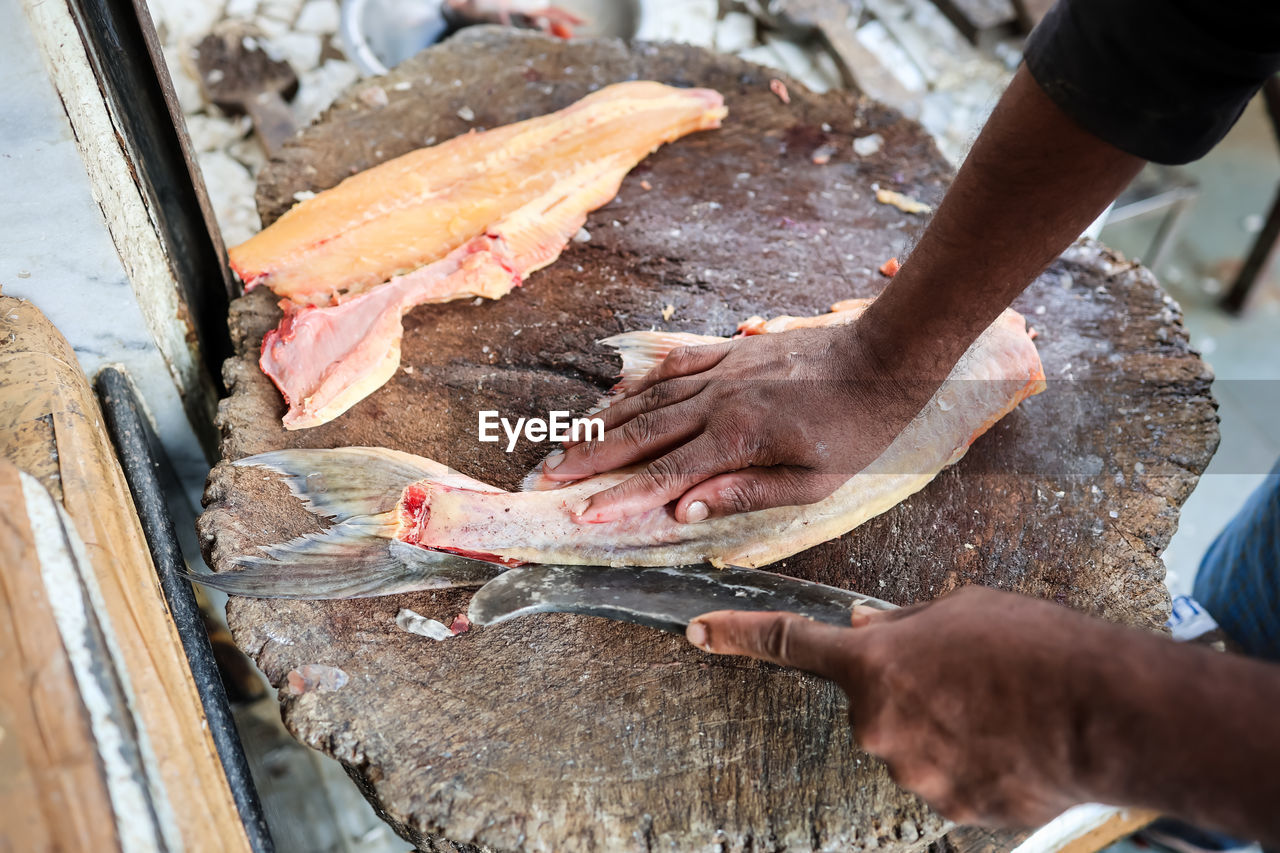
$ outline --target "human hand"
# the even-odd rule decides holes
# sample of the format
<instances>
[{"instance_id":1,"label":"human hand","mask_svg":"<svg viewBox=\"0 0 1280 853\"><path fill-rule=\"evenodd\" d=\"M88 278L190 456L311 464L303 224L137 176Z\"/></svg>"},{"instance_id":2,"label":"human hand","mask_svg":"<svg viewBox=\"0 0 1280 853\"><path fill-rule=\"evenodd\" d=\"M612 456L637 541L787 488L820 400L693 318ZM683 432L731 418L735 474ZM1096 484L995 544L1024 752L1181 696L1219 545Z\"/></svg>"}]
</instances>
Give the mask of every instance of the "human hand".
<instances>
[{"instance_id":1,"label":"human hand","mask_svg":"<svg viewBox=\"0 0 1280 853\"><path fill-rule=\"evenodd\" d=\"M941 814L961 823L1031 826L1042 824L1075 803L1091 800L1079 762L1091 751L1081 742L1090 722L1090 698L1107 693L1099 687L1092 662L1114 655L1129 635L1139 635L1043 601L979 587L967 587L934 602L897 611L855 609L850 628L832 627L794 614L722 611L699 616L686 631L690 643L715 654L740 654L811 672L834 681L847 693L855 737L865 750L885 760L896 783L920 795Z\"/></svg>"},{"instance_id":2,"label":"human hand","mask_svg":"<svg viewBox=\"0 0 1280 853\"><path fill-rule=\"evenodd\" d=\"M646 469L573 508L578 521L606 522L675 502L675 517L682 522L821 500L880 455L925 404L946 375L944 368L934 380L922 379L913 365L873 356L854 324L745 337L721 344L676 349L624 398L600 413L606 428L603 440L569 444L563 455L552 455L543 467L549 480L573 481L652 458Z\"/></svg>"}]
</instances>

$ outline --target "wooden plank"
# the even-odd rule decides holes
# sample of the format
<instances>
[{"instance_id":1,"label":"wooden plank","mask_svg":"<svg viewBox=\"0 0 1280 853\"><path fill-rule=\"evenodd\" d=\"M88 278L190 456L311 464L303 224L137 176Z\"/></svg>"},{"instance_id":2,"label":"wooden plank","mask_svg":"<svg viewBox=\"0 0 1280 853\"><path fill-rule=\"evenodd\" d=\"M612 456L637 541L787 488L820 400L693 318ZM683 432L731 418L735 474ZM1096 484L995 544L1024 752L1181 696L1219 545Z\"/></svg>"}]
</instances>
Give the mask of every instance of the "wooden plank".
<instances>
[{"instance_id":1,"label":"wooden plank","mask_svg":"<svg viewBox=\"0 0 1280 853\"><path fill-rule=\"evenodd\" d=\"M1090 803L1070 808L1030 835L1015 849L1013 853L1094 853L1143 828L1159 817L1159 813L1148 809L1116 807Z\"/></svg>"},{"instance_id":2,"label":"wooden plank","mask_svg":"<svg viewBox=\"0 0 1280 853\"><path fill-rule=\"evenodd\" d=\"M314 429L287 433L279 424L284 404L256 363L262 334L280 319L273 295L260 289L233 304L231 322L239 353L225 368L234 391L220 411L224 460L284 447L382 445L435 458L496 485L513 488L546 448L526 443L510 454L475 439L477 409L522 413L586 409L613 381L618 361L594 341L622 330L656 328L725 335L750 314L818 313L840 298L876 294L885 281L874 269L917 239L925 222L873 201L872 183L937 203L950 172L923 129L891 110L841 91L817 95L795 86L786 105L768 87L776 72L689 47L554 40L480 29L468 31L348 94L260 177L259 206L268 223L292 205L295 192L318 190L423 143L557 109L605 82L643 77L722 90L730 111L723 128L664 146L625 181L616 200L587 219L588 238L501 301L424 306L406 317L403 371L341 418ZM741 660L707 657L674 636L568 614L531 618L437 642L401 632L393 620L401 606L444 621L466 608L468 592L455 591L329 602L231 600L228 616L237 641L282 688L290 671L309 663L340 667L349 678L338 690L283 695L285 721L300 739L343 761L389 820L424 850L469 843L498 849L575 850L662 847L918 850L948 827L853 745L840 691L811 677ZM960 463L909 500L853 532L782 562L778 571L910 604L972 582L1016 590L1126 623L1158 629L1169 611L1159 554L1218 438L1207 368L1190 349L1176 310L1149 274L1093 244L1081 244L1052 266L1015 305L1034 324L1051 387L996 425ZM274 476L222 463L211 475L201 527L210 565L224 571L233 557L320 527ZM852 138L875 132L885 138L881 151L864 159L851 152ZM384 87L386 106L358 95L369 84ZM811 157L825 143L838 151L824 166Z\"/></svg>"},{"instance_id":3,"label":"wooden plank","mask_svg":"<svg viewBox=\"0 0 1280 853\"><path fill-rule=\"evenodd\" d=\"M28 517L18 468L0 458L0 851L92 850L121 850L108 792L86 710L43 583L34 534Z\"/></svg>"},{"instance_id":4,"label":"wooden plank","mask_svg":"<svg viewBox=\"0 0 1280 853\"><path fill-rule=\"evenodd\" d=\"M60 501L82 537L111 637L136 716L140 750L150 783L150 793L169 847L195 851L248 851L248 845L220 763L206 729L203 711L176 631L168 613L123 476L104 431L97 403L68 343L31 302L0 296L0 338L8 339L0 356L0 447L21 447L30 439L40 440L39 449L16 454L18 459L57 459L57 479L43 463L30 472L60 490Z\"/></svg>"},{"instance_id":5,"label":"wooden plank","mask_svg":"<svg viewBox=\"0 0 1280 853\"><path fill-rule=\"evenodd\" d=\"M1160 817L1160 813L1144 809L1114 809L1086 832L1057 848L1053 853L1095 853L1144 828Z\"/></svg>"}]
</instances>

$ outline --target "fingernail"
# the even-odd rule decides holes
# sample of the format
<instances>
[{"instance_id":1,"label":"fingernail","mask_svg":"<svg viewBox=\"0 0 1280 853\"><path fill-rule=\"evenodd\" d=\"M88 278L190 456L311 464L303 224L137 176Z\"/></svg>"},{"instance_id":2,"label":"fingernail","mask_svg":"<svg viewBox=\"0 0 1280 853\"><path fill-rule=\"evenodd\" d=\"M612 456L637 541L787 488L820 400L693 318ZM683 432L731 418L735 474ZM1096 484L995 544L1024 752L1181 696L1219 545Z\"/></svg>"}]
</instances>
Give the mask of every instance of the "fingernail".
<instances>
[{"instance_id":1,"label":"fingernail","mask_svg":"<svg viewBox=\"0 0 1280 853\"><path fill-rule=\"evenodd\" d=\"M571 515L581 518L590 508L590 499L584 499L571 508Z\"/></svg>"},{"instance_id":2,"label":"fingernail","mask_svg":"<svg viewBox=\"0 0 1280 853\"><path fill-rule=\"evenodd\" d=\"M687 627L686 632L686 638L692 644L702 649L709 651L708 643L708 633L706 627L701 623L695 621L690 623Z\"/></svg>"},{"instance_id":3,"label":"fingernail","mask_svg":"<svg viewBox=\"0 0 1280 853\"><path fill-rule=\"evenodd\" d=\"M867 605L860 605L853 606L851 617L851 626L856 628L863 627L871 623L876 615L883 611Z\"/></svg>"},{"instance_id":4,"label":"fingernail","mask_svg":"<svg viewBox=\"0 0 1280 853\"><path fill-rule=\"evenodd\" d=\"M560 450L556 450L547 456L543 463L545 470L553 470L562 463L565 457L564 451Z\"/></svg>"},{"instance_id":5,"label":"fingernail","mask_svg":"<svg viewBox=\"0 0 1280 853\"><path fill-rule=\"evenodd\" d=\"M686 519L687 523L696 523L701 522L707 519L709 515L709 509L706 503L702 501L694 501L686 508Z\"/></svg>"}]
</instances>

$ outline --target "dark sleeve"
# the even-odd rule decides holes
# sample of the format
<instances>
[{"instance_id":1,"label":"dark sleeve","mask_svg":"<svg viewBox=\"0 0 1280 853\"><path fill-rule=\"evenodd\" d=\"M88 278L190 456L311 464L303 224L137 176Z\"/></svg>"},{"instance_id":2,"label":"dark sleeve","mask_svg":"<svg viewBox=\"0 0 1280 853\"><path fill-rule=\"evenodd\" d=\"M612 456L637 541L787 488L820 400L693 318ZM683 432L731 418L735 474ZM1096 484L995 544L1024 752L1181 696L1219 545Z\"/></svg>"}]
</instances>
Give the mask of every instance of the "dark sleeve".
<instances>
[{"instance_id":1,"label":"dark sleeve","mask_svg":"<svg viewBox=\"0 0 1280 853\"><path fill-rule=\"evenodd\" d=\"M1181 164L1201 157L1225 135L1265 80L1280 69L1280 0L1059 0L1028 38L1024 56L1029 71L1050 98L1085 129L1127 152L1160 163Z\"/></svg>"}]
</instances>

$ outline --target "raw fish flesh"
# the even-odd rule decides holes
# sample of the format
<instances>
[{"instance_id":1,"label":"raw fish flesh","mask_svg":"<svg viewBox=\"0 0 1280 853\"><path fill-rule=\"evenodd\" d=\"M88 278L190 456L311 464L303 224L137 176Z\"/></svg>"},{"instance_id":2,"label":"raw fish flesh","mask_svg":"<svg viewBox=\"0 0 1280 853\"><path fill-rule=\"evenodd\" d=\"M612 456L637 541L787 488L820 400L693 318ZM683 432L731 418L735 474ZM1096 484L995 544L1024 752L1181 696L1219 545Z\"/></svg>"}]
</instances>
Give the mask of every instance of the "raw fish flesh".
<instances>
[{"instance_id":1,"label":"raw fish flesh","mask_svg":"<svg viewBox=\"0 0 1280 853\"><path fill-rule=\"evenodd\" d=\"M312 427L333 419L386 382L399 364L402 315L417 305L470 297L500 298L535 271L554 261L591 212L614 198L626 173L658 146L694 131L717 127L726 113L720 93L705 89L680 89L654 82L640 81L610 85L555 113L482 132L469 133L366 170L301 203L255 237L230 251L232 265L250 289L263 283L283 298L285 317L264 339L260 364L290 405L283 424L290 429Z\"/></svg>"},{"instance_id":2,"label":"raw fish flesh","mask_svg":"<svg viewBox=\"0 0 1280 853\"><path fill-rule=\"evenodd\" d=\"M240 594L293 597L338 597L477 583L475 562L450 563L449 554L494 562L492 571L526 562L602 565L666 566L699 563L762 567L847 532L917 492L947 466L960 459L974 440L1024 399L1045 389L1043 369L1023 317L1008 309L977 339L933 398L880 457L825 499L811 505L774 508L687 525L678 523L667 506L610 523L582 524L572 521L570 510L577 502L631 475L636 469L614 471L554 489L534 471L522 492L505 492L422 458L381 448L282 450L242 459L234 464L264 467L284 475L291 491L315 512L337 522L326 531L265 549L266 556L241 556L242 571L209 576L210 584ZM607 403L677 346L719 342L721 337L635 331L604 340L623 355L623 381ZM803 326L849 322L865 308L867 300L852 300L819 317L753 318L742 325L747 332L767 333Z\"/></svg>"}]
</instances>

